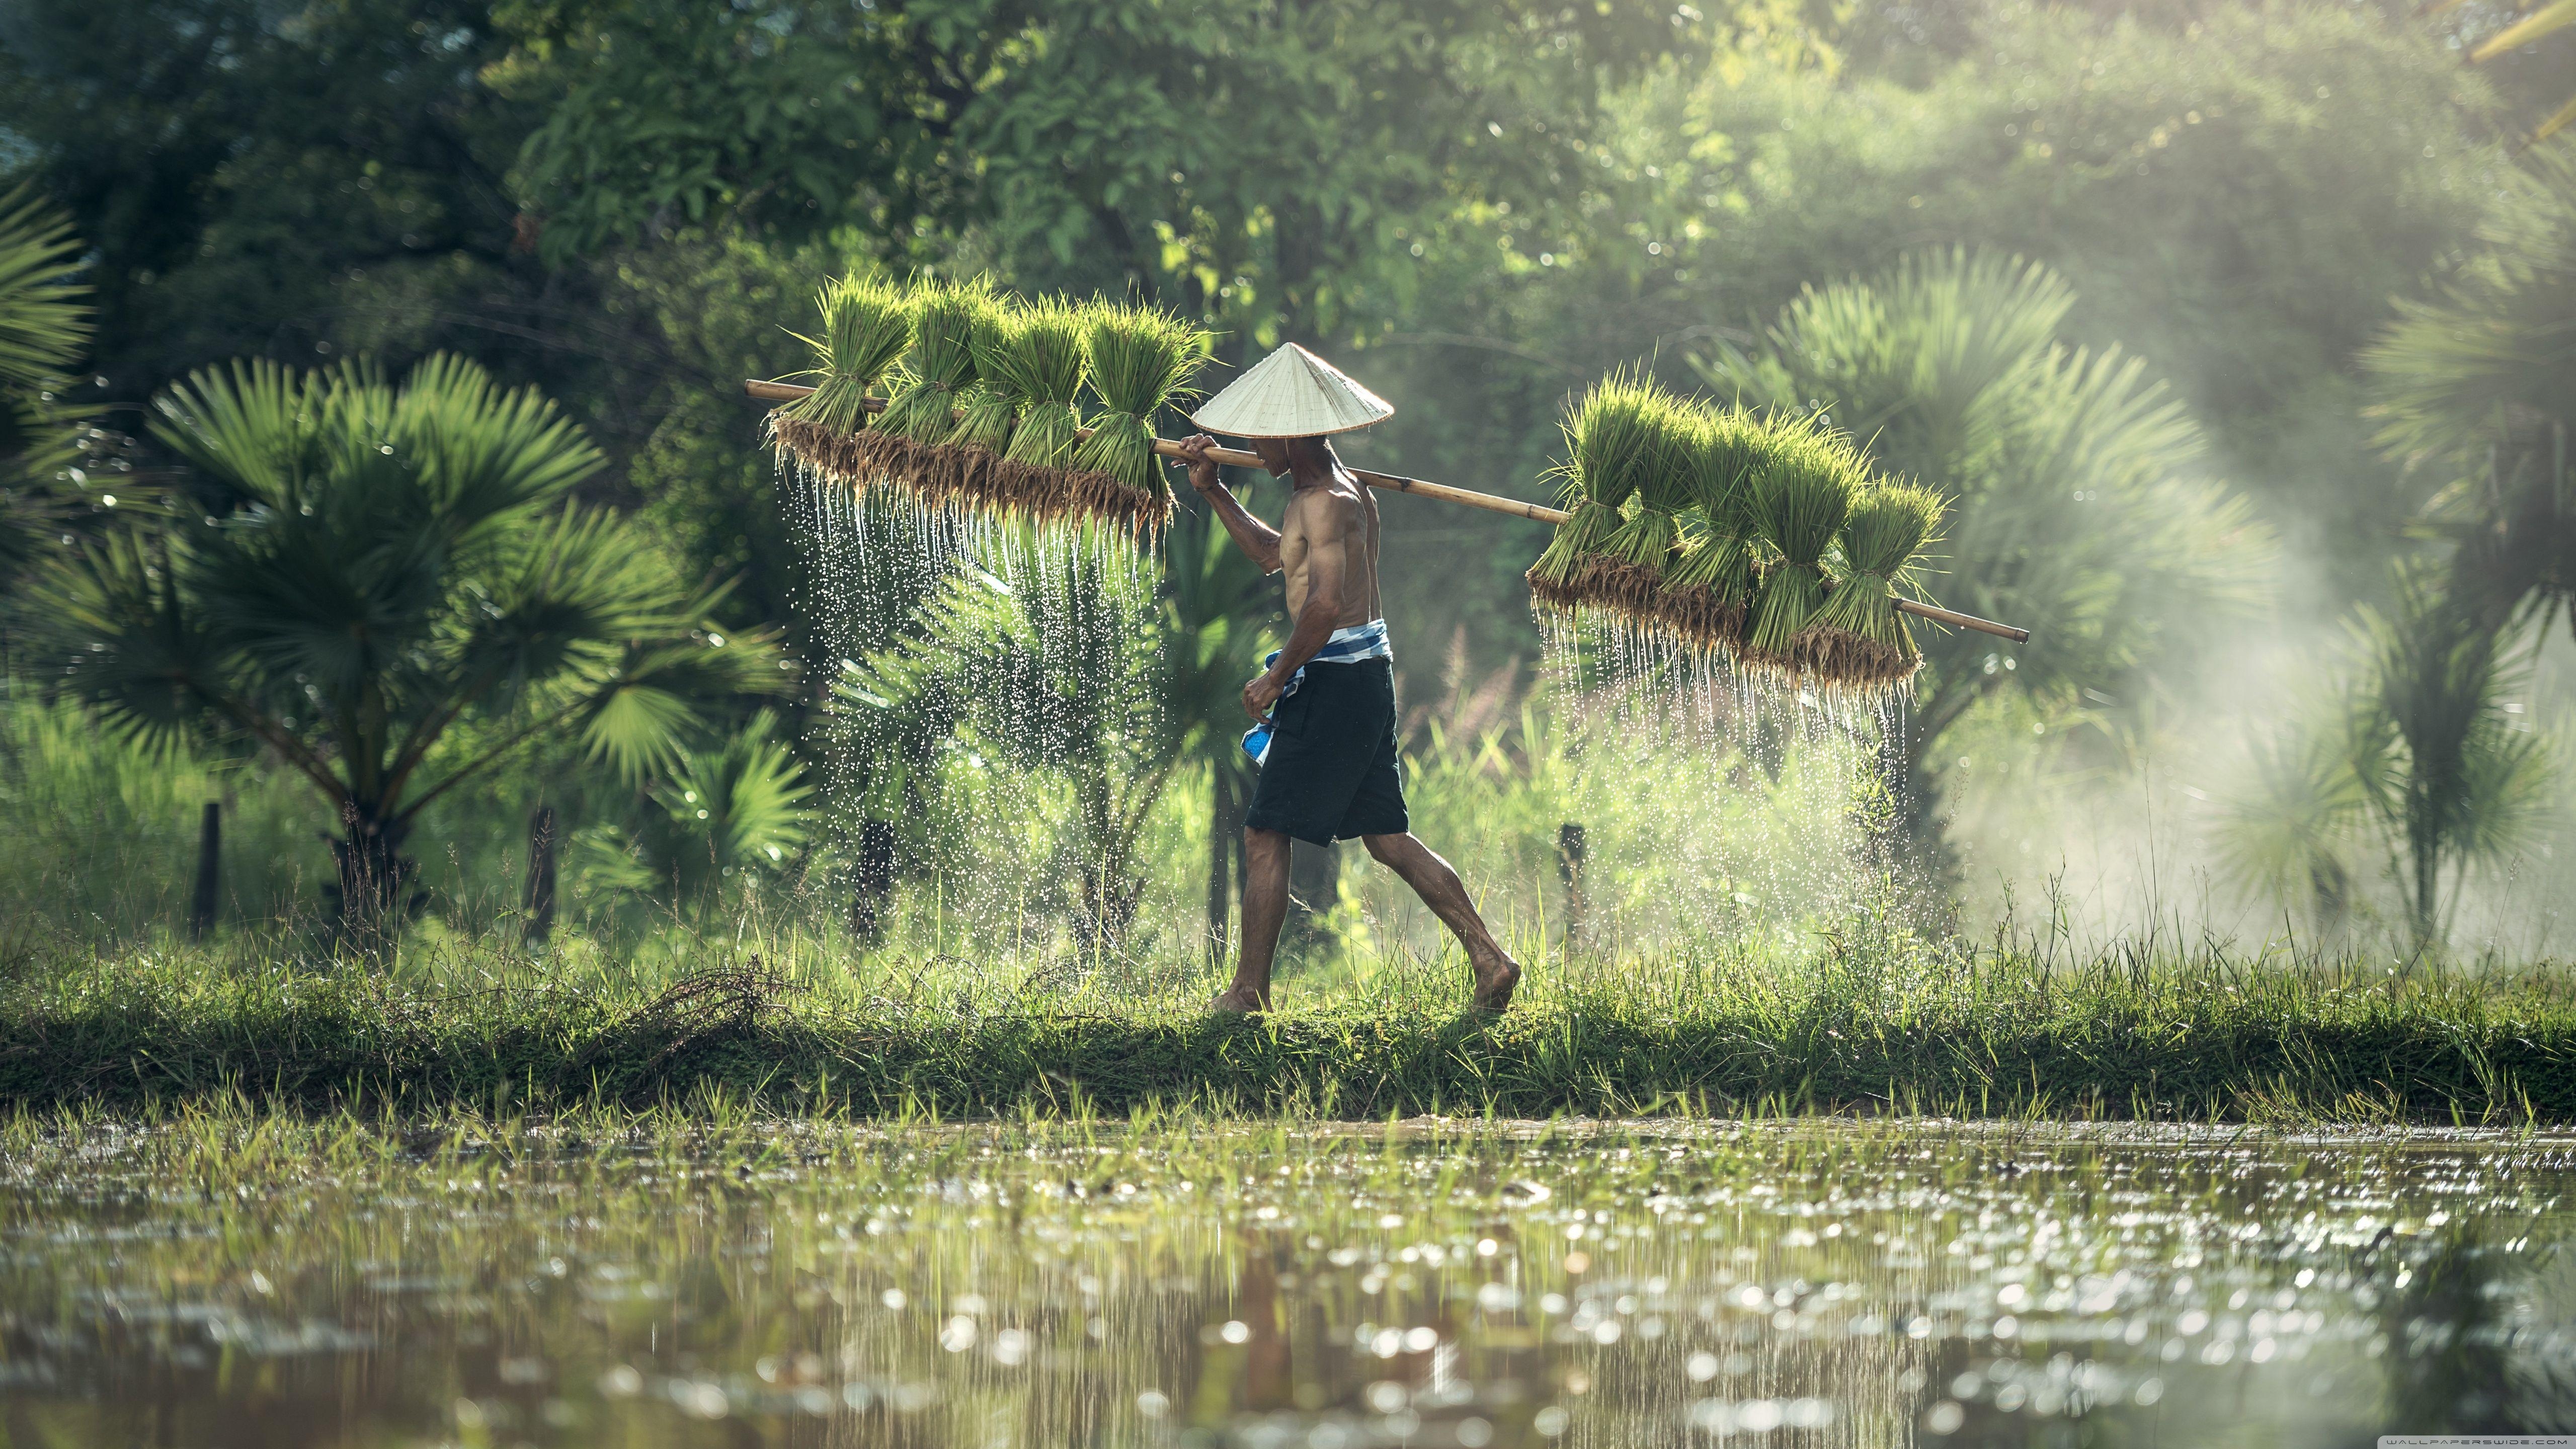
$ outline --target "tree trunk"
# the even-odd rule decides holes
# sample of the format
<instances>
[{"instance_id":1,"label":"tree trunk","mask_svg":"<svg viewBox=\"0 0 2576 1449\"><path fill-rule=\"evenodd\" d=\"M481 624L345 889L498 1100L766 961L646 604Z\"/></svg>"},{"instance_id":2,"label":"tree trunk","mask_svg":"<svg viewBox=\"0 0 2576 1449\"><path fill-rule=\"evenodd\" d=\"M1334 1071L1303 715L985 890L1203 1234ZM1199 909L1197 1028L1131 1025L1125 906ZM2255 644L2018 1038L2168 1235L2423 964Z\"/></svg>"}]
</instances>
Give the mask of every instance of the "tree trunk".
<instances>
[{"instance_id":1,"label":"tree trunk","mask_svg":"<svg viewBox=\"0 0 2576 1449\"><path fill-rule=\"evenodd\" d=\"M2435 941L2439 887L2439 844L2428 832L2423 832L2421 837L2410 841L2414 880L2410 915L2416 944L2419 949L2430 947Z\"/></svg>"},{"instance_id":2,"label":"tree trunk","mask_svg":"<svg viewBox=\"0 0 2576 1449\"><path fill-rule=\"evenodd\" d=\"M1076 904L1076 932L1085 945L1114 945L1130 926L1143 887L1132 868L1132 844L1120 838L1105 765L1099 774L1075 781L1076 811L1085 856L1079 872L1079 898Z\"/></svg>"},{"instance_id":3,"label":"tree trunk","mask_svg":"<svg viewBox=\"0 0 2576 1449\"><path fill-rule=\"evenodd\" d=\"M870 946L883 939L885 907L894 885L897 837L893 823L870 818L862 822L857 845L857 858L852 877L849 922L852 938Z\"/></svg>"},{"instance_id":4,"label":"tree trunk","mask_svg":"<svg viewBox=\"0 0 2576 1449\"><path fill-rule=\"evenodd\" d=\"M1339 858L1337 846L1316 846L1303 841L1293 841L1290 874L1290 898L1287 925L1287 935L1300 949L1321 947L1329 944L1330 932L1323 919L1338 901Z\"/></svg>"},{"instance_id":5,"label":"tree trunk","mask_svg":"<svg viewBox=\"0 0 2576 1449\"><path fill-rule=\"evenodd\" d=\"M555 912L557 891L557 815L552 806L540 803L531 815L529 853L523 900L524 914L523 939L532 948L542 949L549 940Z\"/></svg>"},{"instance_id":6,"label":"tree trunk","mask_svg":"<svg viewBox=\"0 0 2576 1449\"><path fill-rule=\"evenodd\" d=\"M1580 949L1584 933L1587 905L1584 876L1588 857L1588 839L1586 827L1579 823L1568 822L1561 824L1557 839L1558 861L1565 894L1563 945L1569 956Z\"/></svg>"},{"instance_id":7,"label":"tree trunk","mask_svg":"<svg viewBox=\"0 0 2576 1449\"><path fill-rule=\"evenodd\" d=\"M189 919L190 939L203 941L211 932L218 914L220 887L221 803L210 800L203 807L199 848Z\"/></svg>"}]
</instances>

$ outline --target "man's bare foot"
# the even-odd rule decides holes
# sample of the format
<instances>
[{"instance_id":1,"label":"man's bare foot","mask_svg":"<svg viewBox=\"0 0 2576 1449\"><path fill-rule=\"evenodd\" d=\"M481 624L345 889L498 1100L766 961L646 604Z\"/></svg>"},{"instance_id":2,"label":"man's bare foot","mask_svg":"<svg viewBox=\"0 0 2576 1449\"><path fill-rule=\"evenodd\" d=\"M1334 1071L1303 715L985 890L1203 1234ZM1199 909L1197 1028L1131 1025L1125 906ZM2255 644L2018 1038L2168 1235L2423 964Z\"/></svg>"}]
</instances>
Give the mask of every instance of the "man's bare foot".
<instances>
[{"instance_id":1,"label":"man's bare foot","mask_svg":"<svg viewBox=\"0 0 2576 1449\"><path fill-rule=\"evenodd\" d=\"M1210 1001L1208 1010L1213 1014L1259 1015L1268 1009L1267 994L1236 985L1220 993Z\"/></svg>"},{"instance_id":2,"label":"man's bare foot","mask_svg":"<svg viewBox=\"0 0 2576 1449\"><path fill-rule=\"evenodd\" d=\"M1500 1013L1507 1008L1522 975L1521 967L1509 957L1497 953L1493 958L1474 963L1475 984L1471 999L1472 1007L1479 1012Z\"/></svg>"}]
</instances>

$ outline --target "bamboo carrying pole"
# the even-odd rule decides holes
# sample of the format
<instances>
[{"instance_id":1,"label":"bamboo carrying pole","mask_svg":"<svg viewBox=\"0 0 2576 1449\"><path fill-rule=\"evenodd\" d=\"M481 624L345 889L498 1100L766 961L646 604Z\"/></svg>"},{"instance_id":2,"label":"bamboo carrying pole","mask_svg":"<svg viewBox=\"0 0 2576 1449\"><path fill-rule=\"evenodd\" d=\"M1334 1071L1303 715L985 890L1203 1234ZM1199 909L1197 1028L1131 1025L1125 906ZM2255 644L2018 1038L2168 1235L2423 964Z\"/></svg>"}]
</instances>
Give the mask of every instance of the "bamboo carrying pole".
<instances>
[{"instance_id":1,"label":"bamboo carrying pole","mask_svg":"<svg viewBox=\"0 0 2576 1449\"><path fill-rule=\"evenodd\" d=\"M1372 488L1415 495L1552 524L1563 524L1571 515L1565 510L1408 477L1355 468L1349 471ZM1899 597L1892 602L1897 612L2018 642L2027 642L2031 631ZM810 395L812 387L796 384L747 379L743 388L748 397L767 402L788 402ZM1220 447L1207 449L1207 457L1222 464L1267 468L1256 453ZM1177 441L1157 438L1152 445L1157 455L1178 460L1184 456ZM863 405L870 411L882 411L884 403L871 397Z\"/></svg>"}]
</instances>

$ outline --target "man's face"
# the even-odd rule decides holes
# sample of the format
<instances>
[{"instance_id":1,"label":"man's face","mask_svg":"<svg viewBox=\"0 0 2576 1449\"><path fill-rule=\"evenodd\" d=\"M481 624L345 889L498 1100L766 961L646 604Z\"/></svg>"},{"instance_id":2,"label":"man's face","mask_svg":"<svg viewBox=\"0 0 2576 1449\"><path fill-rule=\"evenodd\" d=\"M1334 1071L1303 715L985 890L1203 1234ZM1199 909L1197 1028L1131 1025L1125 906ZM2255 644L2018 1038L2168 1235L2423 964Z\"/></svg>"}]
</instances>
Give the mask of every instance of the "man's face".
<instances>
[{"instance_id":1,"label":"man's face","mask_svg":"<svg viewBox=\"0 0 2576 1449\"><path fill-rule=\"evenodd\" d=\"M1265 438L1252 440L1254 451L1272 476L1276 477L1287 473L1292 465L1286 440Z\"/></svg>"}]
</instances>

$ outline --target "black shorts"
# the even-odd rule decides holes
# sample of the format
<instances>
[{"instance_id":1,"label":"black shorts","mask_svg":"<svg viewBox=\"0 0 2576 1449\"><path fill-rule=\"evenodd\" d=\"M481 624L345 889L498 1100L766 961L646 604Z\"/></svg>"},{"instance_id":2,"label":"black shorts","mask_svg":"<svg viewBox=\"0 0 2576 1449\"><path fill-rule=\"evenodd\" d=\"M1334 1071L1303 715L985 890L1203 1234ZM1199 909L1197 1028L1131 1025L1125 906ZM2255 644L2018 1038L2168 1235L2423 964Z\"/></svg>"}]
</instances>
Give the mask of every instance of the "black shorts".
<instances>
[{"instance_id":1,"label":"black shorts","mask_svg":"<svg viewBox=\"0 0 2576 1449\"><path fill-rule=\"evenodd\" d=\"M1316 844L1370 835L1407 833L1410 825L1402 790L1391 660L1377 658L1348 663L1309 663L1296 692L1273 706L1274 735L1246 819L1247 827L1276 831Z\"/></svg>"}]
</instances>

